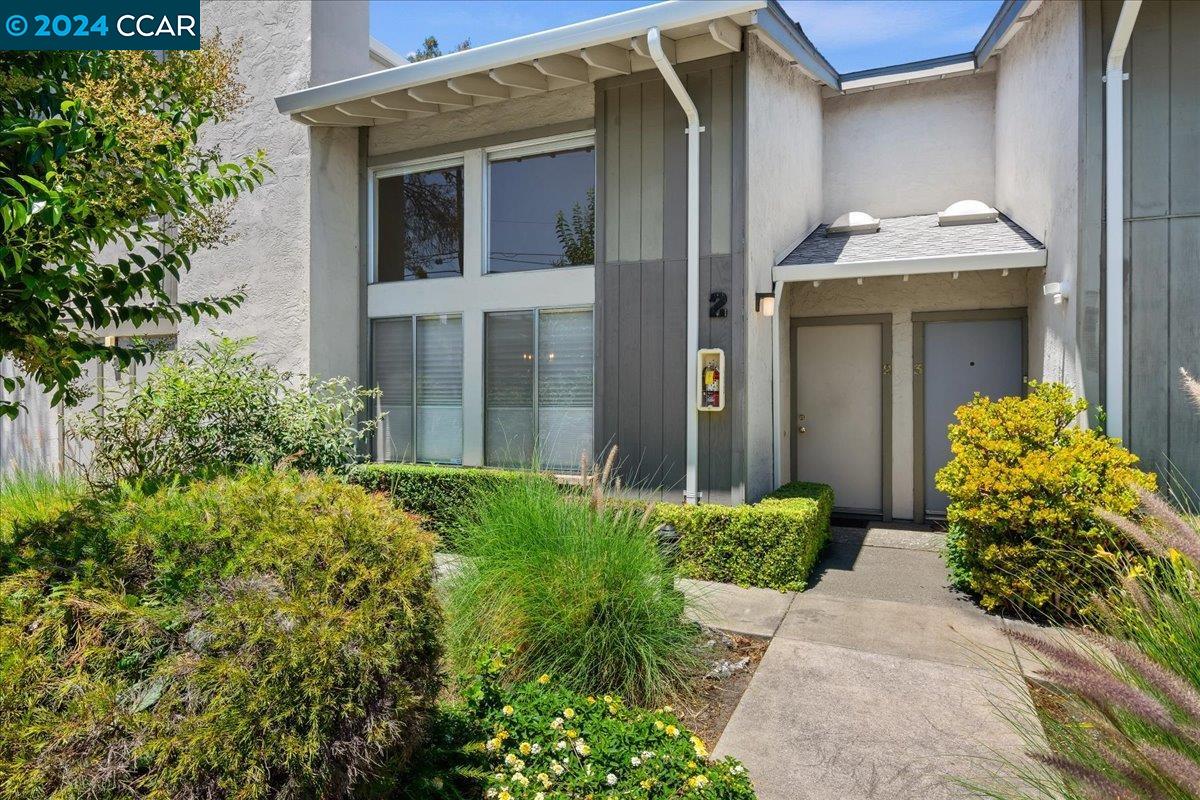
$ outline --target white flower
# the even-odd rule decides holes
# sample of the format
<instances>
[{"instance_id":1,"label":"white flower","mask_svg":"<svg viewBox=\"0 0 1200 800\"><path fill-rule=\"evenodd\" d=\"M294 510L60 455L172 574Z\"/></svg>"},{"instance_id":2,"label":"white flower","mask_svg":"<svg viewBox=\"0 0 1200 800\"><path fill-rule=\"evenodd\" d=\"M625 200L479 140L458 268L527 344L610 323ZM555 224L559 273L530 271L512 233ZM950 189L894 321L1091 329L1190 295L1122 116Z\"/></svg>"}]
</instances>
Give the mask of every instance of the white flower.
<instances>
[{"instance_id":1,"label":"white flower","mask_svg":"<svg viewBox=\"0 0 1200 800\"><path fill-rule=\"evenodd\" d=\"M651 751L642 751L640 754L641 759L645 760L653 757L654 753Z\"/></svg>"},{"instance_id":2,"label":"white flower","mask_svg":"<svg viewBox=\"0 0 1200 800\"><path fill-rule=\"evenodd\" d=\"M551 724L551 728L557 730L561 730L564 724L564 721L562 717L556 717Z\"/></svg>"},{"instance_id":3,"label":"white flower","mask_svg":"<svg viewBox=\"0 0 1200 800\"><path fill-rule=\"evenodd\" d=\"M574 749L576 753L582 757L589 755L592 749L581 739L575 741Z\"/></svg>"},{"instance_id":4,"label":"white flower","mask_svg":"<svg viewBox=\"0 0 1200 800\"><path fill-rule=\"evenodd\" d=\"M608 785L612 786L616 784L618 779L616 775L612 773L608 773L605 779Z\"/></svg>"},{"instance_id":5,"label":"white flower","mask_svg":"<svg viewBox=\"0 0 1200 800\"><path fill-rule=\"evenodd\" d=\"M558 762L553 762L551 765L551 771L555 773L555 775L562 775L566 769Z\"/></svg>"},{"instance_id":6,"label":"white flower","mask_svg":"<svg viewBox=\"0 0 1200 800\"><path fill-rule=\"evenodd\" d=\"M566 749L567 745L566 740L560 740L555 744L555 748L560 751Z\"/></svg>"},{"instance_id":7,"label":"white flower","mask_svg":"<svg viewBox=\"0 0 1200 800\"><path fill-rule=\"evenodd\" d=\"M530 751L533 755L537 755L541 752L541 748L540 744L535 743L531 745Z\"/></svg>"},{"instance_id":8,"label":"white flower","mask_svg":"<svg viewBox=\"0 0 1200 800\"><path fill-rule=\"evenodd\" d=\"M545 794L546 793L538 791L534 796L534 800L545 800Z\"/></svg>"},{"instance_id":9,"label":"white flower","mask_svg":"<svg viewBox=\"0 0 1200 800\"><path fill-rule=\"evenodd\" d=\"M632 766L636 767L642 765L642 761L638 756L633 756L630 760Z\"/></svg>"},{"instance_id":10,"label":"white flower","mask_svg":"<svg viewBox=\"0 0 1200 800\"><path fill-rule=\"evenodd\" d=\"M489 788L486 793L487 798L494 798L498 791L494 788Z\"/></svg>"}]
</instances>

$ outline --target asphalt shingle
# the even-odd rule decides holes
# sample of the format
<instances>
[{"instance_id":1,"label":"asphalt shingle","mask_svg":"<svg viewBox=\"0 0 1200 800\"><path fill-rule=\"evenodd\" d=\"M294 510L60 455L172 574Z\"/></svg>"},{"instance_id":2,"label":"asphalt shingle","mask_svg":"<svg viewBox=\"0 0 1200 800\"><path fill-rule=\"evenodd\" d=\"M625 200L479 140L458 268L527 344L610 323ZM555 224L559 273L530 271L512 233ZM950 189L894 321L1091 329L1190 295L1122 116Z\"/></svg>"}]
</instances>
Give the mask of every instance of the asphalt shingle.
<instances>
[{"instance_id":1,"label":"asphalt shingle","mask_svg":"<svg viewBox=\"0 0 1200 800\"><path fill-rule=\"evenodd\" d=\"M880 219L880 230L875 233L843 234L827 234L827 225L822 224L781 261L780 265L797 265L883 261L899 259L966 255L1003 252L1031 252L1045 249L1042 243L1001 213L998 222L941 227L935 214Z\"/></svg>"}]
</instances>

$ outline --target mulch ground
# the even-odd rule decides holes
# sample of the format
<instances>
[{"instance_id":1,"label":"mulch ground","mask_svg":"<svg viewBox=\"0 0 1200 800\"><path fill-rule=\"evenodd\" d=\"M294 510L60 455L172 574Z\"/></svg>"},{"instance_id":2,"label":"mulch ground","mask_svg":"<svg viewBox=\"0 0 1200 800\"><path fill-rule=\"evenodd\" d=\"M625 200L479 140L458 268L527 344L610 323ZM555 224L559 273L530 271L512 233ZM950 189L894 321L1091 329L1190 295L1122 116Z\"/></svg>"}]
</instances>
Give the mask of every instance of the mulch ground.
<instances>
[{"instance_id":1,"label":"mulch ground","mask_svg":"<svg viewBox=\"0 0 1200 800\"><path fill-rule=\"evenodd\" d=\"M712 631L704 649L707 673L724 662L736 664L743 658L749 659L746 666L722 677L699 677L694 681L690 691L673 698L671 704L675 713L684 725L702 739L710 750L716 745L756 670L769 643L769 639Z\"/></svg>"}]
</instances>

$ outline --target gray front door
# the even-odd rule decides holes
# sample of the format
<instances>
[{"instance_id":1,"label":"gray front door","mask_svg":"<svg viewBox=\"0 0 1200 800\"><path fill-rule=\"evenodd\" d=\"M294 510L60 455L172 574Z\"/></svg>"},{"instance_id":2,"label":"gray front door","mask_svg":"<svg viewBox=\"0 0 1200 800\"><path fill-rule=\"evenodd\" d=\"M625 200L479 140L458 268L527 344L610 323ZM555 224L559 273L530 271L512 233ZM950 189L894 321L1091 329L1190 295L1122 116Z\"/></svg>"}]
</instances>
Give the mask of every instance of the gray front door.
<instances>
[{"instance_id":1,"label":"gray front door","mask_svg":"<svg viewBox=\"0 0 1200 800\"><path fill-rule=\"evenodd\" d=\"M994 399L1004 396L1021 395L1023 387L1023 319L1013 319L926 322L924 333L924 501L926 515L944 516L949 499L934 487L934 474L951 459L950 443L947 436L948 426L954 422L954 412L961 405L970 401L976 392Z\"/></svg>"}]
</instances>

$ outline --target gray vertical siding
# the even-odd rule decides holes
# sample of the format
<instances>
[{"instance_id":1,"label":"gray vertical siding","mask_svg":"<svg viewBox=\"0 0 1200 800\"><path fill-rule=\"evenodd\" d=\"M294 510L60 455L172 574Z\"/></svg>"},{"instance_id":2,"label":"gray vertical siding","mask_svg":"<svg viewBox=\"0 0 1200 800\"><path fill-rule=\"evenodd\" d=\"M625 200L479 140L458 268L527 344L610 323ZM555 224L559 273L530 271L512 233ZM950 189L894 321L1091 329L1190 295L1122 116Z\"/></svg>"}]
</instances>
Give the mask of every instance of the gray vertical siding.
<instances>
[{"instance_id":1,"label":"gray vertical siding","mask_svg":"<svg viewBox=\"0 0 1200 800\"><path fill-rule=\"evenodd\" d=\"M618 446L624 479L632 484L680 490L685 468L686 334L686 125L681 109L657 73L641 73L597 83L597 140L600 181L599 248L596 273L597 377L595 439L598 452L613 443ZM725 411L700 415L700 488L709 501L740 501L744 486L744 220L744 62L740 53L677 66L701 115L701 249L701 347L721 347L726 353L728 398ZM710 319L708 297L715 290L728 294L727 317Z\"/></svg>"},{"instance_id":2,"label":"gray vertical siding","mask_svg":"<svg viewBox=\"0 0 1200 800\"><path fill-rule=\"evenodd\" d=\"M1175 488L1180 480L1200 490L1200 417L1181 388L1178 368L1200 373L1200 46L1200 3L1153 0L1142 5L1128 53L1125 116L1125 241L1126 271L1124 304L1126 317L1128 443L1150 467ZM1087 36L1099 39L1099 46L1087 47L1088 75L1099 76L1121 3L1107 0L1098 9L1089 9ZM1102 119L1102 89L1086 93L1085 120ZM1084 176L1093 195L1100 196L1099 170L1086 168ZM1102 260L1088 259L1086 250L1082 273L1100 275ZM1097 146L1087 152L1091 163L1102 157Z\"/></svg>"}]
</instances>

